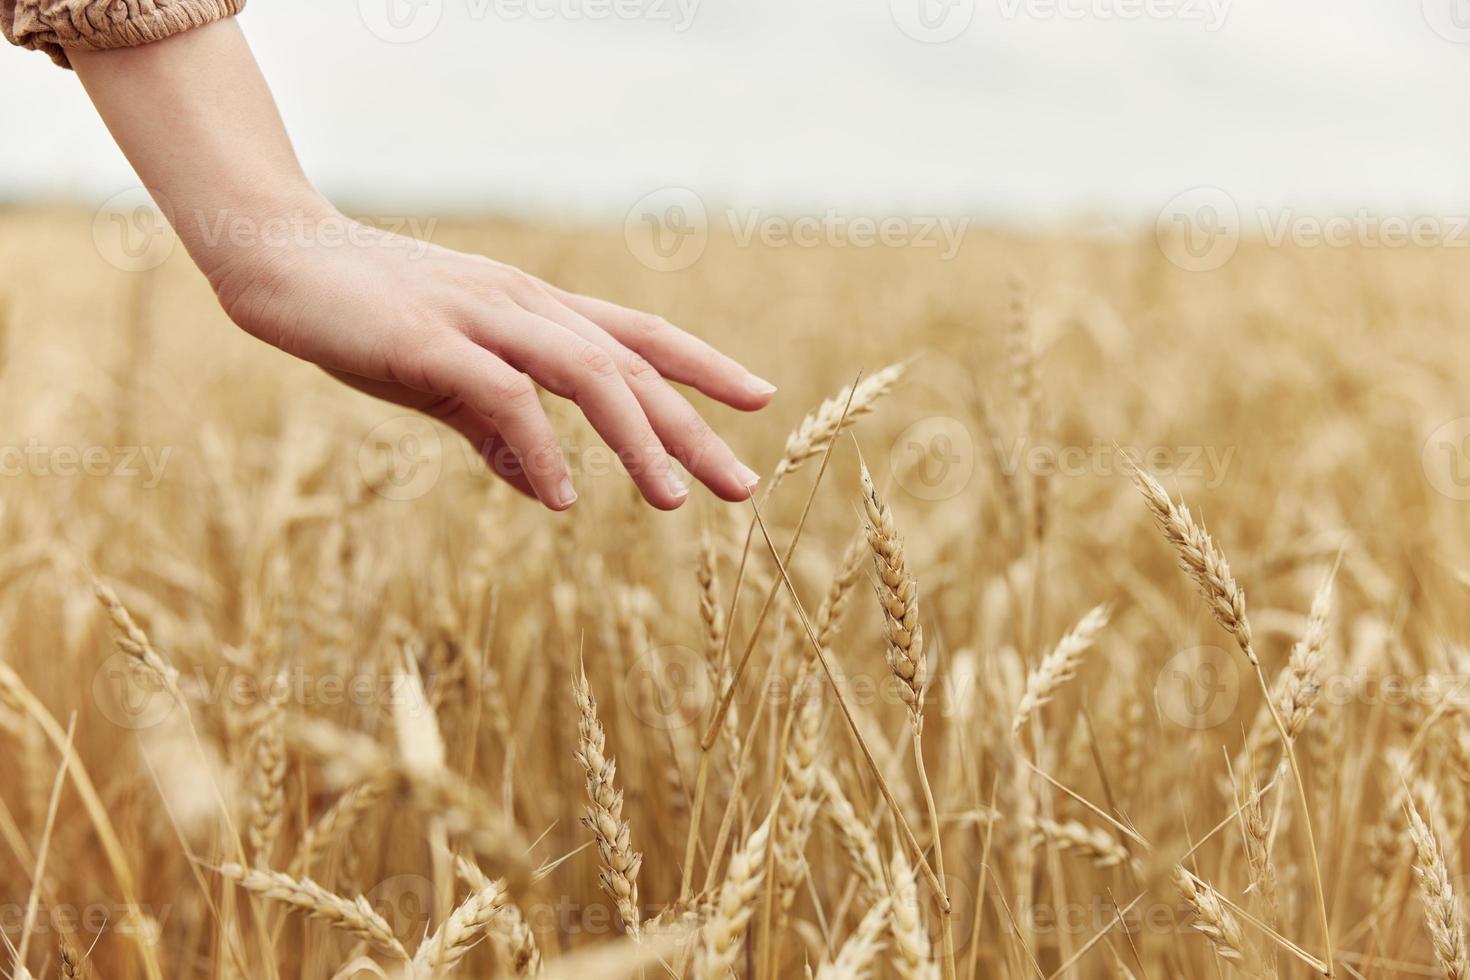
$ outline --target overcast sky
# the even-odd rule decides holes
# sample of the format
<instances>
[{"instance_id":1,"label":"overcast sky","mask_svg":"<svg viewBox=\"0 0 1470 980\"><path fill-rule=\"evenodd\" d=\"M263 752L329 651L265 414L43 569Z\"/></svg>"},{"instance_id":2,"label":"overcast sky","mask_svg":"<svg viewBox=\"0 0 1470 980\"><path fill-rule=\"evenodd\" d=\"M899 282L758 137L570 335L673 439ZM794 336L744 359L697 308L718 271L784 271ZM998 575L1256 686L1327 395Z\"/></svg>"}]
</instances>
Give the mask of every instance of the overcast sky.
<instances>
[{"instance_id":1,"label":"overcast sky","mask_svg":"<svg viewBox=\"0 0 1470 980\"><path fill-rule=\"evenodd\" d=\"M359 206L620 215L650 190L675 184L724 205L812 211L827 207L958 213L1023 220L1101 213L1150 220L1173 195L1199 185L1222 187L1244 206L1470 213L1470 0L676 0L252 0L242 18L310 173L336 200ZM135 184L72 76L36 53L0 49L0 200L41 195L99 200Z\"/></svg>"}]
</instances>

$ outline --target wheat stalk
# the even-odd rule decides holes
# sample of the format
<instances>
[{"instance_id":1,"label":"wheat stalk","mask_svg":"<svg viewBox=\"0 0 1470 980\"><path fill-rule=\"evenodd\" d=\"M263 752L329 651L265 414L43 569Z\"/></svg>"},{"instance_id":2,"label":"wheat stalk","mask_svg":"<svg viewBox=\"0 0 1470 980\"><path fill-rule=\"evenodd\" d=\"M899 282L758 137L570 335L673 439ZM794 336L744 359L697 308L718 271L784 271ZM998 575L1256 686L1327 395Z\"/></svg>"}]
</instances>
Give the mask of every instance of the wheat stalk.
<instances>
[{"instance_id":1,"label":"wheat stalk","mask_svg":"<svg viewBox=\"0 0 1470 980\"><path fill-rule=\"evenodd\" d=\"M1321 673L1332 601L1333 577L1330 573L1314 595L1305 632L1293 646L1280 684L1279 709L1284 719L1288 737L1294 740L1302 733L1308 718L1320 697L1322 688Z\"/></svg>"},{"instance_id":2,"label":"wheat stalk","mask_svg":"<svg viewBox=\"0 0 1470 980\"><path fill-rule=\"evenodd\" d=\"M450 915L435 932L423 941L414 955L412 966L415 978L426 978L453 970L474 945L478 943L490 924L506 905L508 892L502 879L487 883L470 894Z\"/></svg>"},{"instance_id":3,"label":"wheat stalk","mask_svg":"<svg viewBox=\"0 0 1470 980\"><path fill-rule=\"evenodd\" d=\"M59 969L62 980L89 980L92 973L90 961L81 954L66 938L62 937L59 941Z\"/></svg>"},{"instance_id":4,"label":"wheat stalk","mask_svg":"<svg viewBox=\"0 0 1470 980\"><path fill-rule=\"evenodd\" d=\"M489 920L489 933L502 969L518 977L534 977L542 974L542 959L534 936L519 907L507 899L501 903L498 913ZM463 857L455 857L455 872L475 891L484 891L494 883L477 865Z\"/></svg>"},{"instance_id":5,"label":"wheat stalk","mask_svg":"<svg viewBox=\"0 0 1470 980\"><path fill-rule=\"evenodd\" d=\"M1322 670L1332 598L1333 577L1330 572L1314 595L1306 628L1291 650L1286 668L1277 678L1272 695L1285 724L1287 736L1294 741L1305 731L1307 721L1320 698L1322 687ZM1258 756L1269 741L1273 726L1270 709L1263 704L1258 711L1251 727L1243 755ZM1238 757L1237 764L1245 766L1245 760Z\"/></svg>"},{"instance_id":6,"label":"wheat stalk","mask_svg":"<svg viewBox=\"0 0 1470 980\"><path fill-rule=\"evenodd\" d=\"M419 780L437 780L446 770L446 749L439 726L435 709L424 688L421 678L416 668L399 673L396 677L395 691L397 695L393 705L393 722L401 765L411 778ZM406 658L412 667L414 656L409 652Z\"/></svg>"},{"instance_id":7,"label":"wheat stalk","mask_svg":"<svg viewBox=\"0 0 1470 980\"><path fill-rule=\"evenodd\" d=\"M798 886L807 869L804 854L819 805L817 794L817 768L825 704L809 662L803 665L802 678L794 688L795 713L785 760L785 787L777 818L774 845L774 865L779 906L783 914L792 908Z\"/></svg>"},{"instance_id":8,"label":"wheat stalk","mask_svg":"<svg viewBox=\"0 0 1470 980\"><path fill-rule=\"evenodd\" d=\"M860 575L864 561L869 553L865 530L860 530L851 540L840 559L837 570L827 592L819 606L813 622L818 643L825 647L829 646L836 635L854 587Z\"/></svg>"},{"instance_id":9,"label":"wheat stalk","mask_svg":"<svg viewBox=\"0 0 1470 980\"><path fill-rule=\"evenodd\" d=\"M342 794L311 824L304 830L288 869L292 874L304 875L309 873L312 866L330 844L346 837L361 819L368 812L383 798L388 788L384 780L378 777L352 787Z\"/></svg>"},{"instance_id":10,"label":"wheat stalk","mask_svg":"<svg viewBox=\"0 0 1470 980\"><path fill-rule=\"evenodd\" d=\"M158 654L147 635L135 622L112 588L99 580L93 579L93 586L96 597L108 615L114 630L114 641L117 648L135 663L156 677L175 701L182 704L184 699L179 683L179 672Z\"/></svg>"},{"instance_id":11,"label":"wheat stalk","mask_svg":"<svg viewBox=\"0 0 1470 980\"><path fill-rule=\"evenodd\" d=\"M819 770L819 777L828 806L825 813L837 829L839 839L862 883L867 901L877 901L887 895L888 890L877 840L870 826L860 818L834 775L826 770Z\"/></svg>"},{"instance_id":12,"label":"wheat stalk","mask_svg":"<svg viewBox=\"0 0 1470 980\"><path fill-rule=\"evenodd\" d=\"M834 960L821 966L815 976L815 980L866 980L871 974L875 958L883 950L882 935L890 926L890 900L885 899L872 905L852 934L843 945Z\"/></svg>"},{"instance_id":13,"label":"wheat stalk","mask_svg":"<svg viewBox=\"0 0 1470 980\"><path fill-rule=\"evenodd\" d=\"M934 959L928 935L920 915L915 872L905 856L902 847L895 847L890 864L891 884L891 933L894 939L894 967L905 980L939 980L940 966Z\"/></svg>"},{"instance_id":14,"label":"wheat stalk","mask_svg":"<svg viewBox=\"0 0 1470 980\"><path fill-rule=\"evenodd\" d=\"M724 645L725 615L719 593L720 589L717 566L717 553L707 529L702 533L699 562L697 569L697 581L699 592L699 611L703 628L704 651L706 658L716 672L722 669L720 662Z\"/></svg>"},{"instance_id":15,"label":"wheat stalk","mask_svg":"<svg viewBox=\"0 0 1470 980\"><path fill-rule=\"evenodd\" d=\"M580 713L577 758L585 770L587 791L590 802L582 822L593 832L603 865L600 877L603 888L613 899L624 924L632 935L638 935L640 921L637 882L643 856L631 848L631 833L628 823L622 817L623 793L615 787L616 762L606 756L605 732L597 714L597 706L583 668L573 682L574 696Z\"/></svg>"},{"instance_id":16,"label":"wheat stalk","mask_svg":"<svg viewBox=\"0 0 1470 980\"><path fill-rule=\"evenodd\" d=\"M245 868L238 864L227 863L217 869L222 876L236 882L250 892L286 905L367 942L384 952L406 962L410 959L406 951L387 923L362 896L348 899L333 893L309 878L294 878L284 872Z\"/></svg>"},{"instance_id":17,"label":"wheat stalk","mask_svg":"<svg viewBox=\"0 0 1470 980\"><path fill-rule=\"evenodd\" d=\"M773 816L769 817L751 833L744 845L733 855L710 916L701 933L695 957L693 974L696 980L726 980L738 957L739 945L756 905L766 870L767 852Z\"/></svg>"},{"instance_id":18,"label":"wheat stalk","mask_svg":"<svg viewBox=\"0 0 1470 980\"><path fill-rule=\"evenodd\" d=\"M249 757L253 764L249 775L250 811L246 832L252 858L256 867L269 869L273 852L284 822L285 793L284 784L287 766L281 699L273 694L266 697L256 713L249 740L250 748ZM284 675L278 675L277 681L284 683Z\"/></svg>"},{"instance_id":19,"label":"wheat stalk","mask_svg":"<svg viewBox=\"0 0 1470 980\"><path fill-rule=\"evenodd\" d=\"M829 443L863 416L871 412L878 401L903 377L908 362L899 362L869 375L852 385L845 386L835 395L825 400L802 420L787 438L783 452L764 491L768 496L785 476L798 469L805 462L823 453Z\"/></svg>"},{"instance_id":20,"label":"wheat stalk","mask_svg":"<svg viewBox=\"0 0 1470 980\"><path fill-rule=\"evenodd\" d=\"M1426 924L1440 969L1446 980L1467 980L1470 976L1470 954L1467 949L1458 896L1454 892L1441 843L1434 831L1421 816L1410 792L1404 796L1410 838L1414 852L1413 867L1417 881Z\"/></svg>"},{"instance_id":21,"label":"wheat stalk","mask_svg":"<svg viewBox=\"0 0 1470 980\"><path fill-rule=\"evenodd\" d=\"M1245 782L1240 790L1239 811L1246 856L1252 879L1252 890L1256 892L1265 911L1267 924L1274 928L1279 918L1276 890L1277 874L1271 851L1273 842L1271 829L1266 818L1254 767L1248 765ZM1271 946L1268 951L1268 965L1273 976L1277 971L1277 959L1275 947Z\"/></svg>"},{"instance_id":22,"label":"wheat stalk","mask_svg":"<svg viewBox=\"0 0 1470 980\"><path fill-rule=\"evenodd\" d=\"M1120 841L1100 828L1092 828L1074 820L1060 822L1045 818L1036 818L1035 823L1039 843L1044 840L1063 851L1069 851L1089 861L1096 867L1105 869L1128 865L1132 859L1127 849Z\"/></svg>"},{"instance_id":23,"label":"wheat stalk","mask_svg":"<svg viewBox=\"0 0 1470 980\"><path fill-rule=\"evenodd\" d=\"M1197 524L1185 505L1174 503L1158 482L1128 457L1136 485L1166 538L1174 548L1182 568L1195 581L1217 622L1235 638L1237 645L1252 667L1281 740L1293 778L1312 870L1328 976L1335 975L1333 942L1326 898L1305 786L1291 735L1272 695L1272 690L1252 643L1251 627L1246 615L1244 592L1235 581L1227 561L1203 526Z\"/></svg>"},{"instance_id":24,"label":"wheat stalk","mask_svg":"<svg viewBox=\"0 0 1470 980\"><path fill-rule=\"evenodd\" d=\"M876 588L883 614L887 643L886 660L899 685L899 693L909 710L910 722L916 731L922 728L922 699L927 673L922 626L919 621L917 605L917 583L907 567L902 539L897 535L891 510L880 497L866 465L860 463L860 475L867 526L867 537L877 577Z\"/></svg>"},{"instance_id":25,"label":"wheat stalk","mask_svg":"<svg viewBox=\"0 0 1470 980\"><path fill-rule=\"evenodd\" d=\"M1243 933L1235 917L1224 905L1215 889L1180 866L1176 866L1174 873L1174 884L1196 917L1193 927L1209 940L1220 957L1246 970L1247 951Z\"/></svg>"},{"instance_id":26,"label":"wheat stalk","mask_svg":"<svg viewBox=\"0 0 1470 980\"><path fill-rule=\"evenodd\" d=\"M1018 734L1036 710L1049 702L1063 685L1072 679L1099 632L1106 626L1109 616L1108 605L1102 604L1092 609L1070 630L1056 644L1029 673L1024 691L1012 720L1011 731L1013 735Z\"/></svg>"}]
</instances>

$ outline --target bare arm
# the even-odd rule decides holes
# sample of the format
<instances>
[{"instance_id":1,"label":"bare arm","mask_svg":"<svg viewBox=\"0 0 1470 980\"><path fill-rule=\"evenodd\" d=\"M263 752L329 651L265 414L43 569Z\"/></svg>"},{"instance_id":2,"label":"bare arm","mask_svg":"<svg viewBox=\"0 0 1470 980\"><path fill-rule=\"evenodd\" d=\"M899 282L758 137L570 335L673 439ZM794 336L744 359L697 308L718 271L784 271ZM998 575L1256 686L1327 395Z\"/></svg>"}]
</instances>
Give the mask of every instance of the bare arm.
<instances>
[{"instance_id":1,"label":"bare arm","mask_svg":"<svg viewBox=\"0 0 1470 980\"><path fill-rule=\"evenodd\" d=\"M312 186L298 163L270 92L235 21L222 20L155 43L110 51L70 51L70 60L107 125L236 324L267 342L316 364L362 391L433 415L463 433L506 480L558 511L571 505L576 493L556 436L538 400L535 385L576 402L654 507L673 509L688 495L669 456L725 500L744 500L756 479L668 381L686 383L731 406L750 411L768 404L774 388L693 336L652 315L564 291L502 263L406 239L353 222L336 211Z\"/></svg>"}]
</instances>

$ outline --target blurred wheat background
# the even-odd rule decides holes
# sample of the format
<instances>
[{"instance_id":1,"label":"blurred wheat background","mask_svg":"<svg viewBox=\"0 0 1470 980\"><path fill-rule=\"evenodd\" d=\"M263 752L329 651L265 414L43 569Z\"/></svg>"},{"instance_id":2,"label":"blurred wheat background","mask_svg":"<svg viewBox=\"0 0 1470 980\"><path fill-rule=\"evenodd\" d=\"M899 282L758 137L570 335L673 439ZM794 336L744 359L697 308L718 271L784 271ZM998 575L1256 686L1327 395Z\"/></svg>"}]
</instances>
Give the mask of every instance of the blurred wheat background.
<instances>
[{"instance_id":1,"label":"blurred wheat background","mask_svg":"<svg viewBox=\"0 0 1470 980\"><path fill-rule=\"evenodd\" d=\"M1219 270L1191 273L1170 264L1152 235L1097 238L969 232L952 261L926 250L743 247L719 231L692 268L667 275L640 266L615 230L442 221L435 240L507 260L554 282L660 313L722 346L781 387L772 409L748 418L700 403L733 446L765 474L760 516L790 575L785 581L751 509L696 494L679 513L653 513L617 472L600 477L576 413L557 408L584 494L572 512L553 516L495 482L450 435L354 394L233 329L181 252L150 272L119 272L90 247L90 213L12 208L0 216L3 313L0 605L0 862L10 977L662 976L737 977L1308 977L1466 976L1462 913L1470 760L1465 437L1468 293L1452 250L1272 247L1250 240ZM1154 475L1133 477L1124 449Z\"/></svg>"}]
</instances>

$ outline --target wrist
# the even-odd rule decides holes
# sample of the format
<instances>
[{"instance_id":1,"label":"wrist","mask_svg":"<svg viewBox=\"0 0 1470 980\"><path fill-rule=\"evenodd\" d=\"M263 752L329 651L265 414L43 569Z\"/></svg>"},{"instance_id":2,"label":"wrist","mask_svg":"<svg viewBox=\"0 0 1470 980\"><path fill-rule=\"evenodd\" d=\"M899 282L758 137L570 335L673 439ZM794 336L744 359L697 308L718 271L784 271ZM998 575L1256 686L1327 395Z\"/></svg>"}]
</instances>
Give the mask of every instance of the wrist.
<instances>
[{"instance_id":1,"label":"wrist","mask_svg":"<svg viewBox=\"0 0 1470 980\"><path fill-rule=\"evenodd\" d=\"M223 204L190 203L182 206L160 198L159 202L194 262L220 295L231 280L253 275L255 271L278 265L286 253L320 240L329 234L329 229L349 221L310 185L295 189L233 195Z\"/></svg>"}]
</instances>

